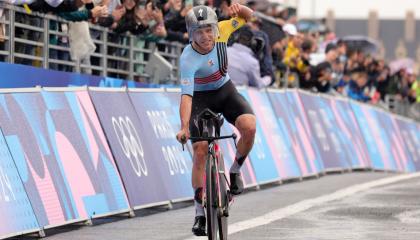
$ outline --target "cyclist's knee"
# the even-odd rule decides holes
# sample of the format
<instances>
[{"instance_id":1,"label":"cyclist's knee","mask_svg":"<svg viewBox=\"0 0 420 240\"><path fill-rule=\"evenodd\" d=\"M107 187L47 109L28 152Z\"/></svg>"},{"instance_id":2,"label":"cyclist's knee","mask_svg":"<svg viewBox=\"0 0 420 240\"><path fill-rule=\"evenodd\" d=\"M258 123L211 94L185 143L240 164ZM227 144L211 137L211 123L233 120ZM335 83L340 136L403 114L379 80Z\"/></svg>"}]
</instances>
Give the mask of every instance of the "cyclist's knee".
<instances>
[{"instance_id":1,"label":"cyclist's knee","mask_svg":"<svg viewBox=\"0 0 420 240\"><path fill-rule=\"evenodd\" d=\"M208 150L208 143L206 142L198 142L193 144L194 156L195 165L196 164L198 164L198 167L203 166L204 166Z\"/></svg>"},{"instance_id":2,"label":"cyclist's knee","mask_svg":"<svg viewBox=\"0 0 420 240\"><path fill-rule=\"evenodd\" d=\"M253 140L255 136L256 132L256 119L254 115L248 114L243 115L239 116L235 124L238 130L241 134L242 138L250 140Z\"/></svg>"}]
</instances>

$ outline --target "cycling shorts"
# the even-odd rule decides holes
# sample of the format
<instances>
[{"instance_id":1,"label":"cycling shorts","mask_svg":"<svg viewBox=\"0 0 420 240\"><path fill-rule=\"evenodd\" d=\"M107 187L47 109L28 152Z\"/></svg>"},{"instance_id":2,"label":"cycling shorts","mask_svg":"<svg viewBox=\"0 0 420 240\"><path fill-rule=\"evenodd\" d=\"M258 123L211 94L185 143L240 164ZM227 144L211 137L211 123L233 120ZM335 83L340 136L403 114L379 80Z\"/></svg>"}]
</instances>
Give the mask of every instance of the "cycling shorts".
<instances>
[{"instance_id":1,"label":"cycling shorts","mask_svg":"<svg viewBox=\"0 0 420 240\"><path fill-rule=\"evenodd\" d=\"M254 114L254 113L251 107L244 97L238 92L233 83L230 80L221 87L219 89L207 91L195 91L192 100L192 108L190 121L189 125L190 131L191 136L199 136L199 131L198 126L194 123L197 115L207 108L216 113L222 113L225 119L234 126L236 120L240 115L247 114Z\"/></svg>"}]
</instances>

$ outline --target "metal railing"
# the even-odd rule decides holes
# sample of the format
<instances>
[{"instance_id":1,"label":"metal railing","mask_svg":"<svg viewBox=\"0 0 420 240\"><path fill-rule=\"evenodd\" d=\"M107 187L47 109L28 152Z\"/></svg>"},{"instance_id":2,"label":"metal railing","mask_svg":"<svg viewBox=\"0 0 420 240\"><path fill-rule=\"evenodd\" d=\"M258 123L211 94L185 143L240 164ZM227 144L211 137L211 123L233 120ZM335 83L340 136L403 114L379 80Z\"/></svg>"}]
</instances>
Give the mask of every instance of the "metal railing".
<instances>
[{"instance_id":1,"label":"metal railing","mask_svg":"<svg viewBox=\"0 0 420 240\"><path fill-rule=\"evenodd\" d=\"M160 83L176 83L178 76L179 56L184 46L180 43L163 41L156 42L148 42L137 36L126 34L116 34L105 28L95 25L89 24L91 37L96 47L95 51L90 57L83 61L72 61L70 57L69 36L67 32L62 30L70 23L57 16L33 12L29 15L24 8L0 2L0 9L3 9L3 15L0 19L0 23L5 29L5 36L0 41L0 61L35 66L55 70L82 73L148 82L150 76L145 73L144 69L148 62L149 56L155 49L173 66L173 71L169 79L162 79Z\"/></svg>"}]
</instances>

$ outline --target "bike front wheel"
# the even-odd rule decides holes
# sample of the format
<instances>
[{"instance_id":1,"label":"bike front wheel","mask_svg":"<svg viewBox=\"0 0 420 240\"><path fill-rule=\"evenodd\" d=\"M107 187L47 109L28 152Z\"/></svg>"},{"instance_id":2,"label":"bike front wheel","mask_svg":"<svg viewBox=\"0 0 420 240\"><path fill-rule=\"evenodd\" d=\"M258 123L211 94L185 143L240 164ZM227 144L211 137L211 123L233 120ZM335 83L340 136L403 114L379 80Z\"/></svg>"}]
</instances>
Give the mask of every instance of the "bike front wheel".
<instances>
[{"instance_id":1,"label":"bike front wheel","mask_svg":"<svg viewBox=\"0 0 420 240\"><path fill-rule=\"evenodd\" d=\"M217 201L218 199L216 178L217 176L214 164L213 155L212 157L210 153L206 163L206 203L207 225L207 234L209 240L217 240L218 238L219 223L218 218L218 206Z\"/></svg>"}]
</instances>

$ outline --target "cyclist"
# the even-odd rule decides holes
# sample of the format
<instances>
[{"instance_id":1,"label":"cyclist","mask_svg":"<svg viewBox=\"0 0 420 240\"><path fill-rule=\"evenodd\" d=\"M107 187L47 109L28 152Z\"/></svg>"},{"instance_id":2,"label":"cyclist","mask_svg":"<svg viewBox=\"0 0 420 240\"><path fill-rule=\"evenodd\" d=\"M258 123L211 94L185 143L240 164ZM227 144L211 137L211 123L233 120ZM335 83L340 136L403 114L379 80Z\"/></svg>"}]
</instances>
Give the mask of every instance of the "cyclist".
<instances>
[{"instance_id":1,"label":"cyclist","mask_svg":"<svg viewBox=\"0 0 420 240\"><path fill-rule=\"evenodd\" d=\"M227 55L226 47L229 36L235 31L241 27L252 17L253 11L247 7L239 4L234 4L229 7L231 19L219 22L216 14L210 7L202 5L193 7L186 15L186 22L190 43L184 50L180 58L181 85L182 93L180 107L181 130L177 134L177 140L183 143L191 136L198 136L198 126L194 122L198 114L206 108L224 115L225 119L235 126L241 134L238 144L234 163L231 167L230 171L231 193L237 195L243 191L243 184L239 169L253 146L256 128L256 119L250 106L243 97L237 91L227 73ZM204 183L203 178L205 171L205 162L207 155L208 143L204 141L193 142L193 155L192 186L194 190L194 198L196 213L194 224L192 230L195 235L200 236L206 235L205 229L206 223L203 206L201 202Z\"/></svg>"}]
</instances>

